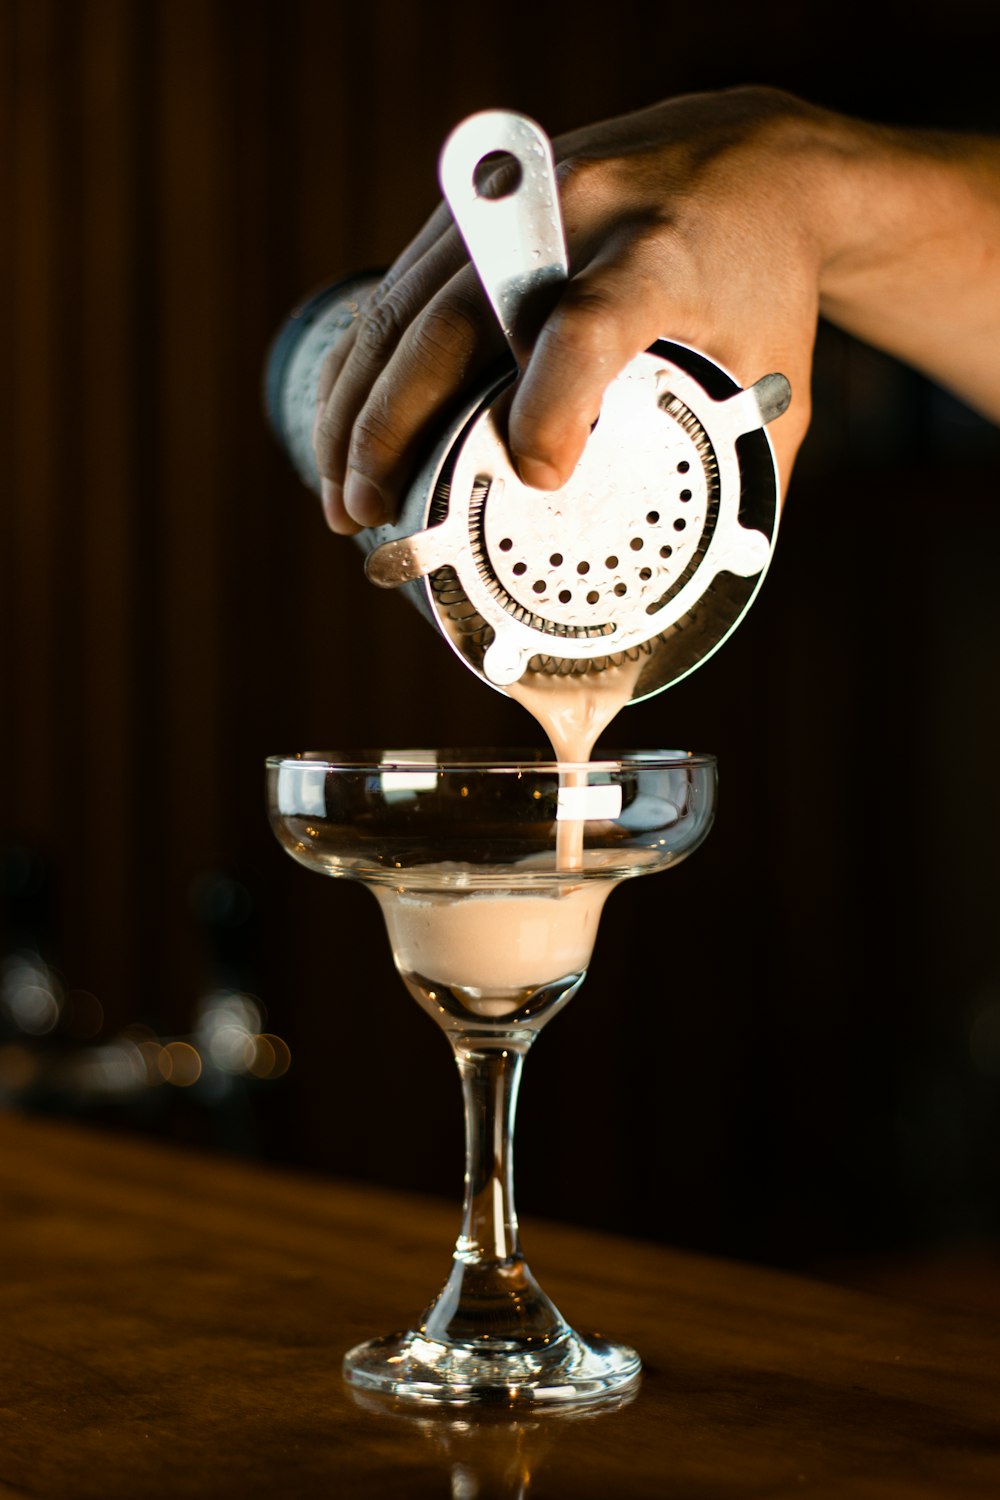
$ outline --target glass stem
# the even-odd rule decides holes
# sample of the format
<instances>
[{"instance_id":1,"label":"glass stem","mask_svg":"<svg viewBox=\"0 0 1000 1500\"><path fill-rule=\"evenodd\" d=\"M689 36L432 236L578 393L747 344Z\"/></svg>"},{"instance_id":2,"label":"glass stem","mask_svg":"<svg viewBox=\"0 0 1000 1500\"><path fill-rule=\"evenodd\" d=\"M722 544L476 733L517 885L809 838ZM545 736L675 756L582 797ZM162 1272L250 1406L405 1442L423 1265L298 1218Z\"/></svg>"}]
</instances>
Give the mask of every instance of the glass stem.
<instances>
[{"instance_id":1,"label":"glass stem","mask_svg":"<svg viewBox=\"0 0 1000 1500\"><path fill-rule=\"evenodd\" d=\"M466 1146L465 1183L462 1230L455 1251L471 1263L489 1261L504 1262L521 1254L513 1184L513 1142L517 1099L526 1045L482 1048L482 1043L470 1045L456 1039L455 1054L462 1082L465 1111Z\"/></svg>"},{"instance_id":2,"label":"glass stem","mask_svg":"<svg viewBox=\"0 0 1000 1500\"><path fill-rule=\"evenodd\" d=\"M563 1319L532 1277L521 1251L513 1188L513 1146L515 1113L523 1059L535 1035L523 1031L499 1037L451 1036L463 1088L466 1131L466 1158L463 1221L448 1282L424 1318L422 1328L429 1337L450 1342L472 1342L501 1349L549 1341L567 1329Z\"/></svg>"}]
</instances>

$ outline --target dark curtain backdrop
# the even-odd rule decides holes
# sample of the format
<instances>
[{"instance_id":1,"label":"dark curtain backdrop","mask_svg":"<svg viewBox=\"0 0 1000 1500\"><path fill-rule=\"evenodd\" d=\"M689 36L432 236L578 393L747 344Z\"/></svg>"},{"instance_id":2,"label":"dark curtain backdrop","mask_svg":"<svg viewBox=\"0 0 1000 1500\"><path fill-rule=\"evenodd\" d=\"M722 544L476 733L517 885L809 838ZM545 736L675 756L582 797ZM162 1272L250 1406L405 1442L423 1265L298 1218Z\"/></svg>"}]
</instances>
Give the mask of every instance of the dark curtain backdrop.
<instances>
[{"instance_id":1,"label":"dark curtain backdrop","mask_svg":"<svg viewBox=\"0 0 1000 1500\"><path fill-rule=\"evenodd\" d=\"M766 81L874 119L999 130L996 6L968 3L883 8L777 4L699 9L620 3L603 14L558 0L529 6L290 0L0 0L0 626L2 938L8 962L33 945L70 993L97 997L100 1025L30 1032L0 1007L0 1093L6 1101L334 1172L459 1195L460 1097L445 1043L402 991L369 893L307 874L279 852L264 819L263 760L267 752L356 744L537 743L524 713L468 675L404 602L369 589L355 547L329 535L264 428L259 381L268 343L289 308L333 274L390 260L436 203L436 154L451 125L473 109L500 104L531 112L551 133L693 89ZM714 749L721 757L722 795L716 831L683 871L622 889L612 898L586 988L539 1042L524 1076L518 1171L521 1208L774 1262L803 1265L889 1246L986 1238L1000 1230L1000 942L998 938L1000 441L996 430L891 361L824 329L816 362L816 420L791 492L775 567L749 618L718 657L674 691L626 712L618 743ZM282 1079L215 1078L121 1097L53 1085L51 1063L143 1026L158 1039L190 1037L203 998L221 985L255 993L292 1055Z\"/></svg>"}]
</instances>

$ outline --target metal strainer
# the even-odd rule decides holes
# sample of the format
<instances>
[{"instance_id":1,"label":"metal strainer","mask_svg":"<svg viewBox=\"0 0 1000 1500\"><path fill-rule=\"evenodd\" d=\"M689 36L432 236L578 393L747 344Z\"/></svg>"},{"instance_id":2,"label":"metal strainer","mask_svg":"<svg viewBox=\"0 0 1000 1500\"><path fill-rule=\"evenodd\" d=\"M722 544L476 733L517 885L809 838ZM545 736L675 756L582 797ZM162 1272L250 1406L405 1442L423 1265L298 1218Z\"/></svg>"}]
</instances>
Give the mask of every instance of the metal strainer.
<instances>
[{"instance_id":1,"label":"metal strainer","mask_svg":"<svg viewBox=\"0 0 1000 1500\"><path fill-rule=\"evenodd\" d=\"M773 549L778 517L776 469L764 425L787 408L791 391L784 375L768 374L747 390L704 354L675 342L659 341L632 361L607 390L598 420L571 481L555 493L531 489L518 478L506 450L498 400L513 377L507 373L456 419L410 487L397 522L360 535L369 578L383 587L405 586L471 668L501 690L529 672L588 673L644 655L632 699L644 698L684 676L709 656L735 628L760 586ZM442 189L511 349L568 272L551 146L540 127L522 116L491 110L466 119L445 143L440 165ZM497 196L481 185L481 166L499 155L508 159ZM301 353L297 381L315 384L322 358L314 352L306 368ZM331 316L344 321L343 301Z\"/></svg>"}]
</instances>

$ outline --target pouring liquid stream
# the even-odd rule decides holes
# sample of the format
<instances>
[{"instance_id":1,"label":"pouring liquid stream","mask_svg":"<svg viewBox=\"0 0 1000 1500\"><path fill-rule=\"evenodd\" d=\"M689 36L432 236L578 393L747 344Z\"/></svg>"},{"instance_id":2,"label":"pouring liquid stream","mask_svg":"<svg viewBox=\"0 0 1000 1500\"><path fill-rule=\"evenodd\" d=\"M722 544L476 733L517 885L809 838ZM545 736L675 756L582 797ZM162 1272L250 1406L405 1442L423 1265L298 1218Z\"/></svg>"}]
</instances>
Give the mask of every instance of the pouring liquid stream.
<instances>
[{"instance_id":1,"label":"pouring liquid stream","mask_svg":"<svg viewBox=\"0 0 1000 1500\"><path fill-rule=\"evenodd\" d=\"M532 715L546 734L557 761L588 762L596 741L617 715L632 699L635 685L643 664L642 655L598 672L568 675L529 673L507 688L508 694ZM559 870L578 870L583 866L584 823L582 819L560 818L557 823L556 863ZM588 783L586 770L571 770L560 773L560 787L585 787Z\"/></svg>"},{"instance_id":2,"label":"pouring liquid stream","mask_svg":"<svg viewBox=\"0 0 1000 1500\"><path fill-rule=\"evenodd\" d=\"M548 981L587 969L609 883L584 879L543 892L500 890L455 900L452 894L377 888L397 966L414 997L439 1021L443 996L447 994L452 1016L472 1015L479 1020L502 1021L519 1012L522 1005L535 1003ZM643 657L598 672L562 675L528 674L506 690L534 717L548 737L556 760L576 763L577 768L560 771L560 789L574 787L587 790L586 764L600 735L632 698ZM585 817L567 816L561 806L556 826L556 872L584 870Z\"/></svg>"}]
</instances>

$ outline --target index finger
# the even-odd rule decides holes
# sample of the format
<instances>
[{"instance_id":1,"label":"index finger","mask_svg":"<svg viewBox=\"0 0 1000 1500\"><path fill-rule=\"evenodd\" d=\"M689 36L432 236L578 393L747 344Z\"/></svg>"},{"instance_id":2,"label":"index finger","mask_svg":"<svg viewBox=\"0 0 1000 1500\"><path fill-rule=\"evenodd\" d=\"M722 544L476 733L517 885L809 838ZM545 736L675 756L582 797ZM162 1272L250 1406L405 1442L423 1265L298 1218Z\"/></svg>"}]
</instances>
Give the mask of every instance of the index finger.
<instances>
[{"instance_id":1,"label":"index finger","mask_svg":"<svg viewBox=\"0 0 1000 1500\"><path fill-rule=\"evenodd\" d=\"M631 253L618 260L599 258L569 281L559 301L542 326L514 394L509 416L508 437L514 463L524 482L538 489L556 489L569 481L599 414L606 389L634 356L650 346L661 334L661 294L654 297L636 295L636 286L646 280Z\"/></svg>"},{"instance_id":2,"label":"index finger","mask_svg":"<svg viewBox=\"0 0 1000 1500\"><path fill-rule=\"evenodd\" d=\"M436 246L453 227L446 205L440 203L411 242L396 259L359 310L359 314L384 300L403 277ZM327 357L320 375L316 393L317 405L317 421L321 410L325 405L341 370L349 357L357 332L358 322L357 318Z\"/></svg>"}]
</instances>

